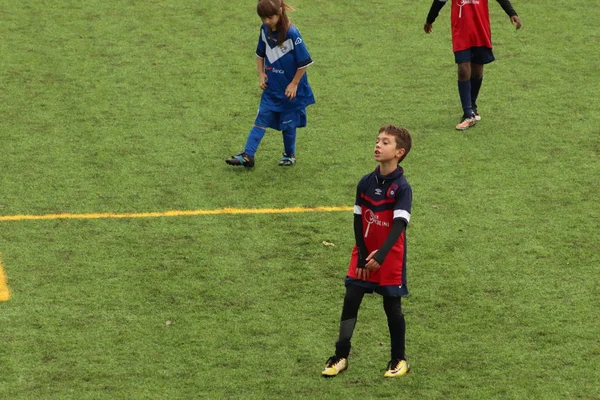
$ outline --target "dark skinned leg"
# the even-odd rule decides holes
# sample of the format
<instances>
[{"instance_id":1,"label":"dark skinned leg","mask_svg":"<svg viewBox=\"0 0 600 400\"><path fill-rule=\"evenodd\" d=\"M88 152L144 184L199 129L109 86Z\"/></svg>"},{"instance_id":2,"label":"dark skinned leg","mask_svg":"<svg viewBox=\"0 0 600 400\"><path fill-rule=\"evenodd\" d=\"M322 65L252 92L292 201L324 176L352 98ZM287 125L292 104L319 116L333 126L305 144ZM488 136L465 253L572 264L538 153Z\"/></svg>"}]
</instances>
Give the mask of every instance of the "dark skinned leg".
<instances>
[{"instance_id":1,"label":"dark skinned leg","mask_svg":"<svg viewBox=\"0 0 600 400\"><path fill-rule=\"evenodd\" d=\"M482 84L483 74L483 69L484 65L482 64L471 63L471 79L470 77L471 85L471 100L474 113L477 112L477 107L476 103L480 89Z\"/></svg>"},{"instance_id":2,"label":"dark skinned leg","mask_svg":"<svg viewBox=\"0 0 600 400\"><path fill-rule=\"evenodd\" d=\"M464 116L469 118L472 114L471 87L471 62L463 62L457 64L458 74L458 89Z\"/></svg>"}]
</instances>

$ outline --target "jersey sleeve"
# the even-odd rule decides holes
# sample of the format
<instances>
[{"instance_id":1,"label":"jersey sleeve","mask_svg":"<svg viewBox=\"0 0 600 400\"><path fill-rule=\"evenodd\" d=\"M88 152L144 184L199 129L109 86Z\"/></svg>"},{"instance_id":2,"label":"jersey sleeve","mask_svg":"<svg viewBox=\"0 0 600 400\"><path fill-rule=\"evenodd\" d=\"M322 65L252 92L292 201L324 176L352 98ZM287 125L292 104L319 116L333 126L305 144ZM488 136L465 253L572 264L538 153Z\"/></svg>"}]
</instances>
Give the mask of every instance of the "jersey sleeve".
<instances>
[{"instance_id":1,"label":"jersey sleeve","mask_svg":"<svg viewBox=\"0 0 600 400\"><path fill-rule=\"evenodd\" d=\"M505 12L509 17L517 16L518 15L517 13L510 2L510 0L497 0L497 1Z\"/></svg>"},{"instance_id":2,"label":"jersey sleeve","mask_svg":"<svg viewBox=\"0 0 600 400\"><path fill-rule=\"evenodd\" d=\"M299 69L305 68L312 64L313 62L308 51L306 46L298 29L293 26L288 30L288 35L294 44L294 51L297 67Z\"/></svg>"},{"instance_id":3,"label":"jersey sleeve","mask_svg":"<svg viewBox=\"0 0 600 400\"><path fill-rule=\"evenodd\" d=\"M256 56L264 59L266 56L266 44L262 39L263 32L262 27L261 27L259 34L258 42L256 52Z\"/></svg>"},{"instance_id":4,"label":"jersey sleeve","mask_svg":"<svg viewBox=\"0 0 600 400\"><path fill-rule=\"evenodd\" d=\"M396 194L396 201L394 207L393 220L402 219L406 221L406 226L410 221L411 216L412 198L412 190L409 184L405 182L405 184L401 186Z\"/></svg>"},{"instance_id":5,"label":"jersey sleeve","mask_svg":"<svg viewBox=\"0 0 600 400\"><path fill-rule=\"evenodd\" d=\"M405 230L410 220L412 201L412 191L410 186L405 180L404 183L394 184L389 188L396 191L392 227L385 241L381 246L373 257L379 264L383 263L387 255L397 241ZM394 187L394 185L398 185L398 187Z\"/></svg>"},{"instance_id":6,"label":"jersey sleeve","mask_svg":"<svg viewBox=\"0 0 600 400\"><path fill-rule=\"evenodd\" d=\"M361 194L365 192L365 187L366 177L363 177L359 182L357 186L356 194L356 198L354 208L354 226L355 242L357 247L358 253L358 268L364 268L366 262L366 258L369 253L364 239L363 232L363 224L362 209L360 203Z\"/></svg>"},{"instance_id":7,"label":"jersey sleeve","mask_svg":"<svg viewBox=\"0 0 600 400\"><path fill-rule=\"evenodd\" d=\"M361 199L361 195L366 191L368 185L367 182L368 175L364 175L361 179L357 185L356 192L356 194L354 206L354 213L357 214L362 215Z\"/></svg>"},{"instance_id":8,"label":"jersey sleeve","mask_svg":"<svg viewBox=\"0 0 600 400\"><path fill-rule=\"evenodd\" d=\"M426 19L426 23L429 24L433 24L439 14L440 11L444 6L446 4L447 0L433 0L433 1Z\"/></svg>"}]
</instances>

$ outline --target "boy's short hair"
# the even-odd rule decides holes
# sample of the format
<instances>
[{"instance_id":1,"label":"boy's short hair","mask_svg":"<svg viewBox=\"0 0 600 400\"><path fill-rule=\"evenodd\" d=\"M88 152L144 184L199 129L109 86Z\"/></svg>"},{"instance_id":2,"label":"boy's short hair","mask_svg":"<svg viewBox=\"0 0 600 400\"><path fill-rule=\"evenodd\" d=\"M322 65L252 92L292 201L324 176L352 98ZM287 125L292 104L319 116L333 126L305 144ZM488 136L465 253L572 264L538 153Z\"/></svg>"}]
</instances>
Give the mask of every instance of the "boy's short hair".
<instances>
[{"instance_id":1,"label":"boy's short hair","mask_svg":"<svg viewBox=\"0 0 600 400\"><path fill-rule=\"evenodd\" d=\"M406 128L394 126L396 125L386 124L379 129L379 133L384 132L394 137L396 142L396 149L405 148L405 154L397 161L399 162L403 160L409 152L411 148L412 140L411 136L409 132Z\"/></svg>"}]
</instances>

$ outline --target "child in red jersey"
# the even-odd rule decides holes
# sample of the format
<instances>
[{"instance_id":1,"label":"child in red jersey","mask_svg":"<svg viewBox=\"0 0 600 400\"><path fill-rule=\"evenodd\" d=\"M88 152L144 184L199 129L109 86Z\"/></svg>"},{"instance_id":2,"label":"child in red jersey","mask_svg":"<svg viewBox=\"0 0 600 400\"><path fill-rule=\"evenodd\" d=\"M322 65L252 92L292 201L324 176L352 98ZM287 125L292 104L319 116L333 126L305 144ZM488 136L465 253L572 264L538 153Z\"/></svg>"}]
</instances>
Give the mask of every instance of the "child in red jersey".
<instances>
[{"instance_id":1,"label":"child in red jersey","mask_svg":"<svg viewBox=\"0 0 600 400\"><path fill-rule=\"evenodd\" d=\"M490 22L488 4L488 0L450 0L452 4L451 17L453 51L458 68L458 86L463 112L462 121L456 126L456 130L465 130L476 124L481 118L478 112L476 102L482 83L484 65L495 60L492 50ZM447 0L434 0L427 17L424 27L425 33L432 33L433 24L442 7L446 4ZM497 0L500 5L510 18L517 30L521 28L521 21L509 0Z\"/></svg>"},{"instance_id":2,"label":"child in red jersey","mask_svg":"<svg viewBox=\"0 0 600 400\"><path fill-rule=\"evenodd\" d=\"M411 150L411 137L407 129L385 124L380 128L374 151L374 158L380 165L371 173L363 177L358 184L354 210L354 230L356 244L353 249L350 263L345 281L346 291L342 312L339 335L334 356L329 358L321 375L332 378L347 368L351 345L350 341L355 327L358 311L364 294L375 292L383 296L383 306L387 317L391 343L391 360L388 364L384 377L404 376L410 368L405 356L405 321L401 306L401 297L408 294L406 283L406 241L405 230L409 222L412 202L412 191L399 164Z\"/></svg>"}]
</instances>

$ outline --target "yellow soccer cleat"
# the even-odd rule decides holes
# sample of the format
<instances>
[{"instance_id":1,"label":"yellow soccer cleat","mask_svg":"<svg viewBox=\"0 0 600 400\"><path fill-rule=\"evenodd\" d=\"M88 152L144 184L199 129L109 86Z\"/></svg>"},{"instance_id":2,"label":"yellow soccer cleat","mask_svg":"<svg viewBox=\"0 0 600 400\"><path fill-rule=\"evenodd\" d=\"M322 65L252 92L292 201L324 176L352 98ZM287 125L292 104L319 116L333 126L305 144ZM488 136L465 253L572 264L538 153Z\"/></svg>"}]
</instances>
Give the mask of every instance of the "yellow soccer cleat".
<instances>
[{"instance_id":1,"label":"yellow soccer cleat","mask_svg":"<svg viewBox=\"0 0 600 400\"><path fill-rule=\"evenodd\" d=\"M348 365L347 358L339 358L335 356L331 356L328 360L323 371L322 372L322 376L327 377L335 377L341 372L347 369Z\"/></svg>"},{"instance_id":2,"label":"yellow soccer cleat","mask_svg":"<svg viewBox=\"0 0 600 400\"><path fill-rule=\"evenodd\" d=\"M394 359L389 362L385 373L383 377L394 377L406 375L410 370L410 365L406 360L402 360Z\"/></svg>"}]
</instances>

